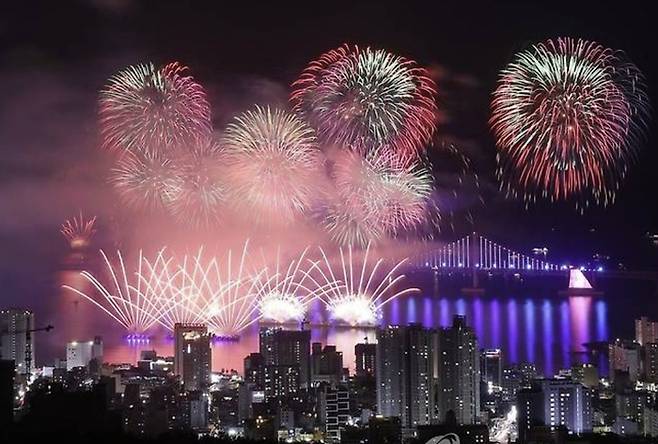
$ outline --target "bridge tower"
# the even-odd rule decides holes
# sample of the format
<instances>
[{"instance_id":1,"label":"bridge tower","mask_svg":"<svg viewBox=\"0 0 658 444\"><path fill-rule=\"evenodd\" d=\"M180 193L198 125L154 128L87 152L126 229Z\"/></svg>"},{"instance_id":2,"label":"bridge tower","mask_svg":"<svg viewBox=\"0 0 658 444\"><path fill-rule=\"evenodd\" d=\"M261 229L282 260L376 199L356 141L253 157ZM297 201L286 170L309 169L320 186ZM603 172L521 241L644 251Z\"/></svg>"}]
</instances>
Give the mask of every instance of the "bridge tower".
<instances>
[{"instance_id":1,"label":"bridge tower","mask_svg":"<svg viewBox=\"0 0 658 444\"><path fill-rule=\"evenodd\" d=\"M479 283L479 276L478 274L479 270L482 266L482 259L480 256L480 235L476 232L474 232L467 237L468 247L468 255L466 265L470 268L472 283L471 287L463 288L461 292L468 294L480 294L484 293L484 289L480 288Z\"/></svg>"},{"instance_id":2,"label":"bridge tower","mask_svg":"<svg viewBox=\"0 0 658 444\"><path fill-rule=\"evenodd\" d=\"M472 279L472 288L475 289L479 288L478 269L480 265L481 259L479 256L479 236L477 232L473 232L470 236L469 249L469 265L471 269Z\"/></svg>"}]
</instances>

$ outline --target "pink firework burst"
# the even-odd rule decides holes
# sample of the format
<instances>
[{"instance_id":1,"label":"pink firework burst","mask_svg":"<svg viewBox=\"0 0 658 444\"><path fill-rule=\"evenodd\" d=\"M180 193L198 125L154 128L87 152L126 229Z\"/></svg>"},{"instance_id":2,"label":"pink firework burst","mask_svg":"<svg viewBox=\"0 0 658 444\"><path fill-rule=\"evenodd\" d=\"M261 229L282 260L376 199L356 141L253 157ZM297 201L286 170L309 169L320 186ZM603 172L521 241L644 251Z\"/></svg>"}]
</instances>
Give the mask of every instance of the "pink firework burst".
<instances>
[{"instance_id":1,"label":"pink firework burst","mask_svg":"<svg viewBox=\"0 0 658 444\"><path fill-rule=\"evenodd\" d=\"M401 155L390 149L382 148L376 151L370 151L365 156L355 151L341 153L335 163L332 175L336 185L337 196L328 207L325 217L325 226L334 240L343 245L351 244L364 246L381 238L383 234L394 236L403 231L408 231L425 222L427 215L427 205L432 189L432 178L430 172L418 161Z\"/></svg>"},{"instance_id":2,"label":"pink firework burst","mask_svg":"<svg viewBox=\"0 0 658 444\"><path fill-rule=\"evenodd\" d=\"M277 219L289 222L309 210L317 195L318 176L321 171L321 156L313 130L305 122L295 115L281 110L257 107L253 110L243 113L227 128L222 143L228 158L231 182L238 206L250 212L260 221L271 221Z\"/></svg>"}]
</instances>

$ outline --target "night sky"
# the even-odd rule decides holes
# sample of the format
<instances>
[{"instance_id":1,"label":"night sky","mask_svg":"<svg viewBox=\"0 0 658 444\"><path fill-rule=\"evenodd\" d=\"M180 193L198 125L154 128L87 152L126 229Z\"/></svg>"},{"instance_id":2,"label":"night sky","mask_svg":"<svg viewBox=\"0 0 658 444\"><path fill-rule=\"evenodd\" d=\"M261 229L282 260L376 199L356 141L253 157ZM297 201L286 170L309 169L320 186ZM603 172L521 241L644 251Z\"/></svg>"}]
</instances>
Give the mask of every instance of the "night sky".
<instances>
[{"instance_id":1,"label":"night sky","mask_svg":"<svg viewBox=\"0 0 658 444\"><path fill-rule=\"evenodd\" d=\"M194 77L206 87L213 109L214 126L222 127L233 115L255 104L286 104L290 84L310 60L345 42L383 48L410 58L431 69L440 88L441 136L458 143L472 159L481 180L485 206L473 205L477 230L495 240L521 250L546 245L555 259L583 260L595 252L609 254L633 268L655 267L656 255L643 235L658 231L655 191L656 137L653 122L648 140L617 197L617 203L610 208L590 210L583 216L569 206L538 204L526 209L522 202L506 200L497 190L494 172L495 147L488 126L490 96L500 70L516 52L539 40L563 36L587 38L624 51L645 75L655 111L658 73L655 49L658 33L654 15L645 2L554 2L536 2L484 2L484 7L471 2L434 2L407 4L314 2L284 6L279 2L236 2L244 8L228 7L229 2L208 2L103 0L52 2L4 2L0 9L0 278L2 305L30 305L50 289L50 274L59 267L66 244L58 232L60 223L81 209L108 220L117 201L105 178L109 158L100 150L95 118L97 93L109 76L127 65L147 61L158 64L177 60L191 67ZM442 240L451 240L473 228L466 225L441 233ZM472 199L464 195L464 206L472 206ZM460 6L435 6L440 3L454 3Z\"/></svg>"}]
</instances>

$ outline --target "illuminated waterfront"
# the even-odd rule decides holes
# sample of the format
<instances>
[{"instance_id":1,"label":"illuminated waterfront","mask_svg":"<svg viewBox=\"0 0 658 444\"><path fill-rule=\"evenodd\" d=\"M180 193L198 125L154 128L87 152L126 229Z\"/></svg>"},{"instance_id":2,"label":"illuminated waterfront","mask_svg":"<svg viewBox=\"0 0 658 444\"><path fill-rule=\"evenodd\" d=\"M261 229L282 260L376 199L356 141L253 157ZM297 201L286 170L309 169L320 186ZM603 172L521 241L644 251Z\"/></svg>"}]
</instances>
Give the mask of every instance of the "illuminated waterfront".
<instances>
[{"instance_id":1,"label":"illuminated waterfront","mask_svg":"<svg viewBox=\"0 0 658 444\"><path fill-rule=\"evenodd\" d=\"M557 298L525 297L470 297L460 296L435 298L423 295L409 295L397 299L384 307L382 319L383 324L405 324L415 322L427 327L445 327L451 324L453 314L465 314L469 324L473 326L483 348L503 348L507 362L533 362L547 375L573 363L590 360L582 344L587 342L606 341L620 331L614 329L625 322L610 313L620 310L620 304L611 298L594 299L587 297ZM105 355L108 362L136 362L140 350L155 349L162 355L172 354L172 344L165 331L154 331L149 342L127 341L121 336L121 332L96 309L83 301L77 302L61 297L57 312L60 322L56 322L58 332L52 335L52 344L61 344L63 340L88 338L101 333L105 343ZM354 344L366 338L373 342L375 335L374 329L326 326L326 314L316 300L312 305L310 320L313 341L336 345L344 354L344 363L354 370ZM241 371L243 357L258 349L258 323L242 333L239 343L215 343L213 351L213 369L231 368ZM43 353L51 354L59 352L47 344ZM623 319L632 319L633 313L628 313ZM65 311L70 322L64 322Z\"/></svg>"},{"instance_id":2,"label":"illuminated waterfront","mask_svg":"<svg viewBox=\"0 0 658 444\"><path fill-rule=\"evenodd\" d=\"M528 362L535 363L539 371L549 375L576 362L596 362L606 373L608 364L604 357L593 357L587 353L583 343L603 341L632 334L633 319L658 308L652 303L651 288L640 285L622 286L608 285L604 297L559 297L554 290L539 290L528 281L527 288L491 289L481 296L462 296L456 288L462 284L448 279L439 282L440 292L433 289L434 284L427 274L411 276L412 284L420 287L423 293L401 296L383 307L381 325L419 323L426 327L448 327L454 314L463 314L476 333L482 348L502 348L507 363ZM61 344L71 340L90 339L95 335L102 335L105 345L105 358L107 362L135 363L141 350L154 349L162 355L171 355L174 348L167 331L154 329L148 342L128 341L123 337L125 333L96 307L69 292L59 290L49 317L42 320L57 326L47 337L42 337L37 360L50 359L62 355ZM329 318L319 299L311 303L308 318L313 341L334 345L344 353L344 364L354 371L354 344L365 340L374 341L376 331L371 328L353 328L333 326L326 323ZM244 357L258 349L258 335L259 323L255 323L242 333L239 342L215 342L213 350L213 370L234 369L242 371ZM76 283L77 272L69 271L60 274L60 282ZM562 281L540 281L549 288Z\"/></svg>"},{"instance_id":3,"label":"illuminated waterfront","mask_svg":"<svg viewBox=\"0 0 658 444\"><path fill-rule=\"evenodd\" d=\"M396 299L384 311L383 320L385 324L404 324L415 322L427 327L449 327L453 314L464 314L475 330L483 348L503 348L508 362L532 362L549 375L561 368L570 366L572 362L583 362L589 359L582 344L586 342L608 340L608 303L604 300L593 300L581 297L559 300L524 298L482 298L468 299L464 297L434 299L420 296ZM313 324L311 328L313 341L336 345L344 355L344 362L354 372L354 345L367 337L369 341L374 341L375 330L366 328L330 327ZM258 349L258 325L244 332L239 343L216 343L213 352L213 369L218 370L225 367L242 371L242 360L249 353ZM171 342L156 339L148 344L112 343L111 339L107 337L106 356L110 362L134 361L139 355L138 350L155 348L162 354L171 353Z\"/></svg>"}]
</instances>

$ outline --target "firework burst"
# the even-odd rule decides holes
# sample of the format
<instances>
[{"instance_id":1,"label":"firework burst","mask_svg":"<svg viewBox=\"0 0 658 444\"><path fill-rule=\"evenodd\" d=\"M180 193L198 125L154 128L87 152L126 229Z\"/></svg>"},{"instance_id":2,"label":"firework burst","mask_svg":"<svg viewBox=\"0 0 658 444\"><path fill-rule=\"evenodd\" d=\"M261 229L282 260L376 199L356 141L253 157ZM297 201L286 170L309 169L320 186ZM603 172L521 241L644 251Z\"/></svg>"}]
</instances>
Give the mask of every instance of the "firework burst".
<instances>
[{"instance_id":1,"label":"firework burst","mask_svg":"<svg viewBox=\"0 0 658 444\"><path fill-rule=\"evenodd\" d=\"M243 301L231 291L242 283L231 278L230 266L226 274L217 258L204 256L202 248L195 255L184 255L179 261L172 257L166 262L146 263L140 276L142 280L151 291L160 295L158 301L160 309L157 314L161 324L172 332L176 323L198 323L207 324L212 332L219 336L231 336L238 333L241 328L240 319L236 318L231 322L227 313L234 305Z\"/></svg>"},{"instance_id":2,"label":"firework burst","mask_svg":"<svg viewBox=\"0 0 658 444\"><path fill-rule=\"evenodd\" d=\"M226 180L226 168L225 155L219 144L211 142L193 146L190 152L181 155L176 161L176 187L170 187L167 204L174 217L180 222L200 226L208 226L219 220L220 212L227 200L229 189L229 185Z\"/></svg>"},{"instance_id":3,"label":"firework burst","mask_svg":"<svg viewBox=\"0 0 658 444\"><path fill-rule=\"evenodd\" d=\"M81 210L79 215L68 220L63 223L60 230L61 234L65 237L72 249L82 249L88 246L92 237L96 232L95 226L96 218L95 216L89 219L85 219Z\"/></svg>"},{"instance_id":4,"label":"firework burst","mask_svg":"<svg viewBox=\"0 0 658 444\"><path fill-rule=\"evenodd\" d=\"M305 317L307 309L308 303L301 300L294 294L272 290L263 295L260 299L259 304L259 310L261 314L261 319L265 321L269 321L281 324L295 322L301 322Z\"/></svg>"},{"instance_id":5,"label":"firework burst","mask_svg":"<svg viewBox=\"0 0 658 444\"><path fill-rule=\"evenodd\" d=\"M151 209L165 209L170 203L173 195L180 195L179 191L183 186L180 176L175 167L175 162L165 153L146 151L138 151L123 154L111 171L110 181L125 204L136 209L146 208Z\"/></svg>"},{"instance_id":6,"label":"firework burst","mask_svg":"<svg viewBox=\"0 0 658 444\"><path fill-rule=\"evenodd\" d=\"M361 258L355 258L351 246L347 248L347 252L340 248L340 263L336 266L332 262L323 249L320 249L323 260L322 264L316 267L320 277L320 281L325 283L326 292L321 293L317 296L325 303L331 317L336 322L343 323L353 326L372 326L377 324L381 315L381 309L387 303L400 296L421 291L416 288L407 288L399 291L395 288L404 280L405 276L399 273L400 267L405 263L406 259L396 263L393 267L386 267L384 259L380 258L375 261L373 266L369 261L370 245L368 245Z\"/></svg>"},{"instance_id":7,"label":"firework burst","mask_svg":"<svg viewBox=\"0 0 658 444\"><path fill-rule=\"evenodd\" d=\"M335 178L337 187L349 200L369 208L369 212L378 220L384 231L395 235L400 229L410 229L422 221L425 213L426 200L432 190L431 177L428 171L417 162L402 157L387 148L369 152L364 158L356 153L350 153L344 156L344 161L336 163Z\"/></svg>"},{"instance_id":8,"label":"firework burst","mask_svg":"<svg viewBox=\"0 0 658 444\"><path fill-rule=\"evenodd\" d=\"M305 249L298 258L290 261L287 266L280 262L280 252L277 252L276 262L273 267L265 267L263 272L256 280L256 286L258 297L258 303L261 320L278 323L301 322L305 317L309 305L315 297L317 291L323 291L323 289L312 288L306 285L309 278L309 270L315 264L305 260L307 250Z\"/></svg>"},{"instance_id":9,"label":"firework burst","mask_svg":"<svg viewBox=\"0 0 658 444\"><path fill-rule=\"evenodd\" d=\"M79 274L86 280L92 284L96 291L94 295L88 294L81 290L64 284L63 287L81 296L99 308L111 318L122 326L131 334L142 334L159 322L162 311L161 296L157 284L154 279L158 277L155 273L145 281L142 277L143 254L139 252L138 259L134 268L126 266L124 259L120 252L117 252L117 260L114 265L105 252L101 250L107 273L106 278L98 278L88 271L83 271ZM166 261L161 251L154 262L157 268L164 267Z\"/></svg>"},{"instance_id":10,"label":"firework burst","mask_svg":"<svg viewBox=\"0 0 658 444\"><path fill-rule=\"evenodd\" d=\"M229 249L223 258L205 255L202 248L195 255L185 255L170 262L150 265L143 268L141 280L153 283L147 287L152 291L160 294L158 316L160 323L172 331L176 323L202 323L208 325L209 331L219 337L235 337L243 330L258 320L257 312L256 283L258 276L249 274L246 269L246 261L248 257L248 243L245 243L238 258Z\"/></svg>"},{"instance_id":11,"label":"firework burst","mask_svg":"<svg viewBox=\"0 0 658 444\"><path fill-rule=\"evenodd\" d=\"M363 205L355 205L354 201L339 194L337 195L328 197L323 207L319 212L319 217L323 227L332 240L339 245L347 246L352 245L364 247L370 243L377 243L386 236L382 228L367 206Z\"/></svg>"},{"instance_id":12,"label":"firework burst","mask_svg":"<svg viewBox=\"0 0 658 444\"><path fill-rule=\"evenodd\" d=\"M119 149L131 151L140 150L161 150L168 147L189 144L209 135L211 131L210 107L203 89L191 76L187 75L188 68L174 61L158 69L152 63L130 66L109 79L107 86L101 91L99 116L104 146L111 149Z\"/></svg>"},{"instance_id":13,"label":"firework burst","mask_svg":"<svg viewBox=\"0 0 658 444\"><path fill-rule=\"evenodd\" d=\"M127 266L121 253L117 252L117 261L114 265L105 253L101 251L107 270L107 279L99 279L86 270L80 274L92 284L96 291L93 295L68 285L63 287L78 294L95 305L132 334L142 334L157 324L172 332L176 323L193 323L206 324L210 332L219 337L237 337L241 331L259 320L258 301L267 289L289 292L307 288L301 282L295 283L290 281L300 269L299 264L289 270L289 277L280 281L278 277L267 280L261 279L264 271L247 273L248 243L245 243L240 253L235 256L230 249L222 258L204 255L203 249L192 255L175 256L165 254L163 248L152 261L139 252L139 257L134 266ZM301 297L302 304L306 302L306 297Z\"/></svg>"},{"instance_id":14,"label":"firework burst","mask_svg":"<svg viewBox=\"0 0 658 444\"><path fill-rule=\"evenodd\" d=\"M529 202L541 196L556 201L575 201L578 208L588 204L590 200L605 206L612 202L643 131L648 111L648 101L641 73L618 52L605 48L597 43L566 38L542 42L521 53L501 72L499 84L493 95L491 125L498 147L498 173L504 189L511 195L522 194Z\"/></svg>"},{"instance_id":15,"label":"firework burst","mask_svg":"<svg viewBox=\"0 0 658 444\"><path fill-rule=\"evenodd\" d=\"M307 211L316 197L318 177L321 157L312 129L296 116L283 111L257 107L238 116L233 123L228 126L222 144L227 153L234 195L239 199L238 204L244 206L246 210L255 212L260 220L269 220L273 217L278 217L288 222Z\"/></svg>"},{"instance_id":16,"label":"firework burst","mask_svg":"<svg viewBox=\"0 0 658 444\"><path fill-rule=\"evenodd\" d=\"M313 125L324 142L366 150L383 145L393 146L406 153L415 154L430 141L437 125L436 87L423 68L418 67L415 62L381 50L345 45L321 56L318 60L311 62L294 84L291 99L295 109Z\"/></svg>"},{"instance_id":17,"label":"firework burst","mask_svg":"<svg viewBox=\"0 0 658 444\"><path fill-rule=\"evenodd\" d=\"M206 322L214 333L219 336L235 336L258 320L258 307L256 293L256 285L258 274L253 275L247 270L248 242L246 242L238 255L234 254L232 250L228 250L223 262L219 262L215 259L211 260L212 268L217 269L217 275L223 279L225 291L206 299L205 309L206 315Z\"/></svg>"},{"instance_id":18,"label":"firework burst","mask_svg":"<svg viewBox=\"0 0 658 444\"><path fill-rule=\"evenodd\" d=\"M419 161L401 156L392 150L383 148L363 155L355 151L341 153L335 163L333 174L338 196L336 202L329 205L324 224L333 239L341 244L363 245L377 241L385 234L394 236L403 231L408 231L425 222L427 211L427 202L432 190L432 178L428 170L421 165Z\"/></svg>"}]
</instances>

